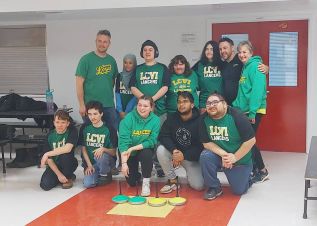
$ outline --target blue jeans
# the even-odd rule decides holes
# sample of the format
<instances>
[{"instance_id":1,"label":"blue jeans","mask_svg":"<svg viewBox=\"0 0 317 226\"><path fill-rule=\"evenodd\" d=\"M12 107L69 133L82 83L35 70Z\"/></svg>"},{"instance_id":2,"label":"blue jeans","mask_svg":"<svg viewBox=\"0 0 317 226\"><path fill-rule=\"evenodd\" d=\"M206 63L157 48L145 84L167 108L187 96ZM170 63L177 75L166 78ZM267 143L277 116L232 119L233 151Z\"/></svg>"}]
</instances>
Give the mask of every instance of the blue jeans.
<instances>
[{"instance_id":1,"label":"blue jeans","mask_svg":"<svg viewBox=\"0 0 317 226\"><path fill-rule=\"evenodd\" d=\"M95 163L93 165L95 171L93 174L89 175L85 175L83 181L84 187L88 188L95 187L97 183L97 180L99 175L103 175L104 176L108 174L114 166L115 165L115 161L113 157L107 153L103 153L103 154L100 159L95 159Z\"/></svg>"},{"instance_id":2,"label":"blue jeans","mask_svg":"<svg viewBox=\"0 0 317 226\"><path fill-rule=\"evenodd\" d=\"M117 112L116 113L115 107L104 107L103 110L103 121L105 122L109 129L110 129L109 127L113 128L116 132L118 129Z\"/></svg>"},{"instance_id":3,"label":"blue jeans","mask_svg":"<svg viewBox=\"0 0 317 226\"><path fill-rule=\"evenodd\" d=\"M205 185L208 188L216 188L221 186L219 179L217 178L217 174L218 170L222 167L222 158L216 154L208 150L203 150L200 156L200 162ZM241 195L247 192L249 186L249 182L252 169L252 165L238 165L230 169L224 169L225 174L231 187L232 192L236 195Z\"/></svg>"}]
</instances>

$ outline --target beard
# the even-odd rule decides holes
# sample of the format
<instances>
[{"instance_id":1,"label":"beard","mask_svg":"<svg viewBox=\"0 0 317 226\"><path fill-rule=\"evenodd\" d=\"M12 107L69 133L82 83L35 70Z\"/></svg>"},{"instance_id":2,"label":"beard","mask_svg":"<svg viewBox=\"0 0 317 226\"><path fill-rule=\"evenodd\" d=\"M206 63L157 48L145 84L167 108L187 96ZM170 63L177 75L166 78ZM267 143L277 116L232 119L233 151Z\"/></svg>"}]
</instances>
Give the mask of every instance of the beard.
<instances>
[{"instance_id":1,"label":"beard","mask_svg":"<svg viewBox=\"0 0 317 226\"><path fill-rule=\"evenodd\" d=\"M190 114L192 110L193 109L189 109L187 110L186 110L182 112L178 111L180 115L184 115L182 116Z\"/></svg>"}]
</instances>

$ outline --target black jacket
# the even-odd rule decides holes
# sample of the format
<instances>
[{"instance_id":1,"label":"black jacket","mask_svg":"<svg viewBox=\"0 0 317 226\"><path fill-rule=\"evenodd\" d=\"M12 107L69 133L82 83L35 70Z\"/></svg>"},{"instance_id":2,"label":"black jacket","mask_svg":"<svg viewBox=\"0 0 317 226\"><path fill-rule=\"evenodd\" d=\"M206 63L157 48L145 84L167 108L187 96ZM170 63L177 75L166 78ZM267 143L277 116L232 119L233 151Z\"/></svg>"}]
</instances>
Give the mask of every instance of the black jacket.
<instances>
[{"instance_id":1,"label":"black jacket","mask_svg":"<svg viewBox=\"0 0 317 226\"><path fill-rule=\"evenodd\" d=\"M167 150L171 152L175 149L181 150L184 156L185 160L192 161L198 161L200 156L201 151L203 150L203 146L200 142L199 135L199 125L200 115L198 109L194 107L193 110L193 114L192 118L187 121L182 121L178 111L172 114L168 115L167 120L163 124L158 138L160 142Z\"/></svg>"},{"instance_id":2,"label":"black jacket","mask_svg":"<svg viewBox=\"0 0 317 226\"><path fill-rule=\"evenodd\" d=\"M232 60L232 61L228 62L224 61L222 64L221 69L221 73L223 80L223 93L226 100L229 105L231 106L233 101L235 100L238 92L239 82L241 75L243 64L239 59L237 53Z\"/></svg>"}]
</instances>

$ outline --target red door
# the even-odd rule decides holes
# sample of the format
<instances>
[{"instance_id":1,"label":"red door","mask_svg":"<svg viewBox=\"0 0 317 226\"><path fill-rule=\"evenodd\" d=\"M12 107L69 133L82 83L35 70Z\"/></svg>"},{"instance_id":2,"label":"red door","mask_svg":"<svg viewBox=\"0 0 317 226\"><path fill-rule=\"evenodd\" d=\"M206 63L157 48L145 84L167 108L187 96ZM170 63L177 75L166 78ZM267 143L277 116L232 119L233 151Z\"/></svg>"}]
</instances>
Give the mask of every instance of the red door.
<instances>
[{"instance_id":1,"label":"red door","mask_svg":"<svg viewBox=\"0 0 317 226\"><path fill-rule=\"evenodd\" d=\"M219 40L222 35L227 34L247 34L249 39L255 48L254 55L260 55L265 64L269 65L269 45L270 33L275 32L298 32L297 67L297 86L270 86L268 82L267 90L269 91L267 101L267 114L263 117L259 128L257 132L257 143L261 150L279 151L288 152L306 152L306 129L307 75L308 20L299 20L297 21L283 21L261 22L233 23L212 24L212 40Z\"/></svg>"}]
</instances>

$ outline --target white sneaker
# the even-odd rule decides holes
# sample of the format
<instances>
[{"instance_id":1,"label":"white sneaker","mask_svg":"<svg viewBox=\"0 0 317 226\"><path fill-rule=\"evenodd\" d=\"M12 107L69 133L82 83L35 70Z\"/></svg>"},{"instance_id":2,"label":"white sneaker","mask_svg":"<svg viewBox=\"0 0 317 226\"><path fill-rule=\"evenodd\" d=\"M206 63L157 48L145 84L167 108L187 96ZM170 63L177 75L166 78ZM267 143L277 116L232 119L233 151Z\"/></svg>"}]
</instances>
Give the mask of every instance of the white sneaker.
<instances>
[{"instance_id":1,"label":"white sneaker","mask_svg":"<svg viewBox=\"0 0 317 226\"><path fill-rule=\"evenodd\" d=\"M141 196L146 197L150 195L150 182L148 181L143 181L142 186Z\"/></svg>"}]
</instances>

